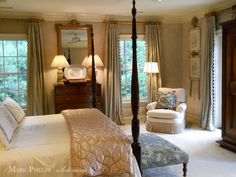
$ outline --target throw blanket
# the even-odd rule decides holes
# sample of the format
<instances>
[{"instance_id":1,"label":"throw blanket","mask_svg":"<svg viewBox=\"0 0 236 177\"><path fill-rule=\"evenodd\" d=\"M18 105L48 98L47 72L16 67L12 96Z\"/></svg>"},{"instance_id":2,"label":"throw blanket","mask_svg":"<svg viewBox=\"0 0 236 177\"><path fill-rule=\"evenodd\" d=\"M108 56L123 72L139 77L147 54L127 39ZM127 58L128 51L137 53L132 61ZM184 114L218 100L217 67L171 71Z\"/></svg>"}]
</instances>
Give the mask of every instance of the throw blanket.
<instances>
[{"instance_id":1,"label":"throw blanket","mask_svg":"<svg viewBox=\"0 0 236 177\"><path fill-rule=\"evenodd\" d=\"M114 123L110 120L102 113L96 109L77 109L75 110L68 110L62 111L62 114L65 118L69 128L71 137L71 152L72 168L75 177L92 176L110 176L120 174L133 174L133 166L131 145L129 140L121 129Z\"/></svg>"}]
</instances>

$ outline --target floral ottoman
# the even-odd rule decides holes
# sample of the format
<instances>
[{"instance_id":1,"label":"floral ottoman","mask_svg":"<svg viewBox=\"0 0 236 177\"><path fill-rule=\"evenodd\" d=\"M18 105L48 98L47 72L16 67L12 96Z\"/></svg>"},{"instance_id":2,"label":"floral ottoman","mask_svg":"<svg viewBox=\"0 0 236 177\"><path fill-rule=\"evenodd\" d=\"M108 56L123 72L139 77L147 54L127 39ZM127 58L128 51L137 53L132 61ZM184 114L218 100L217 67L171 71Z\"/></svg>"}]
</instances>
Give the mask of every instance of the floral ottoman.
<instances>
[{"instance_id":1,"label":"floral ottoman","mask_svg":"<svg viewBox=\"0 0 236 177\"><path fill-rule=\"evenodd\" d=\"M186 176L187 168L187 164L189 160L189 158L188 154L175 145L160 137L152 134L146 133L144 134L140 134L139 141L141 145L142 149L142 169L152 168L166 166L170 165L183 164L183 176L185 177Z\"/></svg>"}]
</instances>

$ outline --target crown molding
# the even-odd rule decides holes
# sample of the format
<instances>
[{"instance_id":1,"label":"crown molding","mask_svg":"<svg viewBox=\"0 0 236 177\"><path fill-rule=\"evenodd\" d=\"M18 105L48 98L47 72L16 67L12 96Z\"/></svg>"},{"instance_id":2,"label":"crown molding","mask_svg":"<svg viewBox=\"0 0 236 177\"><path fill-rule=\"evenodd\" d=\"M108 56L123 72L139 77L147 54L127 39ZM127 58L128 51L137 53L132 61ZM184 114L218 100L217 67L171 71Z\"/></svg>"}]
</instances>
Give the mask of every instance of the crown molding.
<instances>
[{"instance_id":1,"label":"crown molding","mask_svg":"<svg viewBox=\"0 0 236 177\"><path fill-rule=\"evenodd\" d=\"M46 21L68 21L74 19L75 19L81 22L104 22L104 20L130 21L131 21L131 16L120 16L104 15L100 14L82 13L75 13L55 12L45 13L23 12L17 12L10 10L2 10L4 11L0 11L0 18L10 18L14 19L15 18L19 19L19 18L23 19L32 18L41 18L45 20ZM141 14L137 14L137 21L143 22L148 21L158 21L165 24L176 24L190 22L192 17L195 16L199 18L202 18L207 13L224 9L231 7L236 4L234 0L227 0L227 2L220 3L212 6L207 6L209 7L205 8L198 9L194 11L183 16L144 16Z\"/></svg>"},{"instance_id":2,"label":"crown molding","mask_svg":"<svg viewBox=\"0 0 236 177\"><path fill-rule=\"evenodd\" d=\"M23 12L16 12L12 13L12 11L4 11L0 12L0 18L10 18L14 19L15 18L19 19L19 18L23 19L32 18L41 18L45 20L46 21L66 21L70 20L75 19L81 22L103 22L106 17L107 16L97 14L93 14L77 13L41 13Z\"/></svg>"},{"instance_id":3,"label":"crown molding","mask_svg":"<svg viewBox=\"0 0 236 177\"><path fill-rule=\"evenodd\" d=\"M185 16L183 21L186 22L190 22L193 16L195 16L199 18L199 19L204 17L205 15L206 14L210 12L214 12L215 10L215 12L219 11L223 9L231 8L234 4L235 6L236 4L235 0L228 0L227 2L219 3L215 5L210 6L206 8L194 11L195 12L190 13Z\"/></svg>"}]
</instances>

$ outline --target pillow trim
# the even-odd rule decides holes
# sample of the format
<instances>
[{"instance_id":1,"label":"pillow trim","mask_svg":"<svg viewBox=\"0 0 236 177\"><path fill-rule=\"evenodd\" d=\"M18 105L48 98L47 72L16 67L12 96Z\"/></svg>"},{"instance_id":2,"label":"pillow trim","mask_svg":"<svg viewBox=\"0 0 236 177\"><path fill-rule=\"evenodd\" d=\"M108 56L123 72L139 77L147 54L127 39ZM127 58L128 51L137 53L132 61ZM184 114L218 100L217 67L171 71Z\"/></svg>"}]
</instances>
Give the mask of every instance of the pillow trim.
<instances>
[{"instance_id":1,"label":"pillow trim","mask_svg":"<svg viewBox=\"0 0 236 177\"><path fill-rule=\"evenodd\" d=\"M22 118L21 117L19 122L17 119L12 112L13 111L9 108L8 107L6 104L7 103L4 103L5 100L9 99L14 101L14 102L20 106L19 103L18 103L13 99L10 97L6 97L5 99L2 103L2 105L6 108L16 121L18 125L20 124L25 117L25 114Z\"/></svg>"}]
</instances>

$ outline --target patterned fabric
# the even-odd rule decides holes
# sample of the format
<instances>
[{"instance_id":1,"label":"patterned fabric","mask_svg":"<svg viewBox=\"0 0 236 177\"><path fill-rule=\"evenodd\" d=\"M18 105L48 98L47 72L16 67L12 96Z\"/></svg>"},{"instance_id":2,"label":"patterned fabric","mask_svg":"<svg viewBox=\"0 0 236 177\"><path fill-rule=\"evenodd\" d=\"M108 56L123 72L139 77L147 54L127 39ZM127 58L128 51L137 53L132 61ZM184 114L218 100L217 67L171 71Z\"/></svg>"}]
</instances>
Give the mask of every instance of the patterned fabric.
<instances>
[{"instance_id":1,"label":"patterned fabric","mask_svg":"<svg viewBox=\"0 0 236 177\"><path fill-rule=\"evenodd\" d=\"M158 136L152 134L144 133L146 134L141 134L139 139L142 149L142 169L152 168L164 166L173 165L177 164L188 163L189 158L188 154L183 151L179 148L173 144L162 138ZM131 138L131 136L128 137Z\"/></svg>"},{"instance_id":2,"label":"patterned fabric","mask_svg":"<svg viewBox=\"0 0 236 177\"><path fill-rule=\"evenodd\" d=\"M159 91L157 91L157 109L170 109L175 110L176 108L176 93L177 92L173 91L166 93Z\"/></svg>"},{"instance_id":3,"label":"patterned fabric","mask_svg":"<svg viewBox=\"0 0 236 177\"><path fill-rule=\"evenodd\" d=\"M132 156L131 143L122 130L113 122L109 119L102 113L96 109L78 109L74 110L68 110L62 111L62 115L64 116L69 128L71 139L71 155L72 169L74 172L74 177L95 176L100 176L98 175L107 176L117 175L121 176L125 173L129 175L133 173L133 165Z\"/></svg>"}]
</instances>

